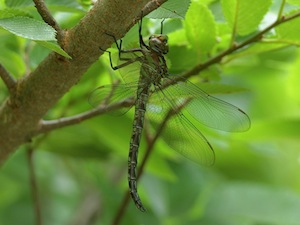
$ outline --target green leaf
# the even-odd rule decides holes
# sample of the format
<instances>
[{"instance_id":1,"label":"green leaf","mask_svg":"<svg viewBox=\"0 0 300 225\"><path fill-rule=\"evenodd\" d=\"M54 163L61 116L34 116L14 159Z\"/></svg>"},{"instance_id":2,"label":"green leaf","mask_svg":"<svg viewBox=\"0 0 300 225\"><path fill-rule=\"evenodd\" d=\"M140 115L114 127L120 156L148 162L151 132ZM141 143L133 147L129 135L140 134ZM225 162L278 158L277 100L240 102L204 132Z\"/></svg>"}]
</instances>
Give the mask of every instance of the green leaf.
<instances>
[{"instance_id":1,"label":"green leaf","mask_svg":"<svg viewBox=\"0 0 300 225\"><path fill-rule=\"evenodd\" d=\"M30 6L34 4L33 1L29 0L11 0L7 1L7 0L6 1L7 6L13 8Z\"/></svg>"},{"instance_id":2,"label":"green leaf","mask_svg":"<svg viewBox=\"0 0 300 225\"><path fill-rule=\"evenodd\" d=\"M283 120L269 119L270 120L265 120L256 123L255 127L251 129L248 133L249 137L251 137L254 141L254 139L259 140L269 140L273 138L276 138L276 140L283 140L285 139L291 141L289 140L295 139L295 140L299 137L300 131L300 120L298 119L287 119Z\"/></svg>"},{"instance_id":3,"label":"green leaf","mask_svg":"<svg viewBox=\"0 0 300 225\"><path fill-rule=\"evenodd\" d=\"M45 142L41 145L41 149L61 155L78 158L88 158L101 159L105 158L109 155L111 148L99 139L96 132L91 133L91 135L83 135L88 131L88 127L76 127L72 129L72 132L70 132L70 128L65 128L58 131L54 133L49 134ZM83 138L78 139L79 135Z\"/></svg>"},{"instance_id":4,"label":"green leaf","mask_svg":"<svg viewBox=\"0 0 300 225\"><path fill-rule=\"evenodd\" d=\"M286 23L284 23L275 28L276 31L278 35L279 40L283 41L296 42L295 44L300 44L300 28L299 30L300 22L300 18L298 17ZM295 13L294 11L293 13Z\"/></svg>"},{"instance_id":5,"label":"green leaf","mask_svg":"<svg viewBox=\"0 0 300 225\"><path fill-rule=\"evenodd\" d=\"M5 1L4 0L0 0L0 9L4 9L6 6L5 5Z\"/></svg>"},{"instance_id":6,"label":"green leaf","mask_svg":"<svg viewBox=\"0 0 300 225\"><path fill-rule=\"evenodd\" d=\"M186 17L185 23L184 23L188 40L193 47L198 52L208 52L212 49L216 42L216 26L213 15L209 9L204 5L200 4L194 1L191 5Z\"/></svg>"},{"instance_id":7,"label":"green leaf","mask_svg":"<svg viewBox=\"0 0 300 225\"><path fill-rule=\"evenodd\" d=\"M47 48L65 57L71 59L72 57L60 47L57 43L42 41L37 41L35 42L42 46Z\"/></svg>"},{"instance_id":8,"label":"green leaf","mask_svg":"<svg viewBox=\"0 0 300 225\"><path fill-rule=\"evenodd\" d=\"M27 17L24 17L19 16L15 17L0 19L0 26L5 29L14 34L21 37L33 40L46 41L56 41L56 40L55 36L56 32L52 27L45 23L38 20Z\"/></svg>"},{"instance_id":9,"label":"green leaf","mask_svg":"<svg viewBox=\"0 0 300 225\"><path fill-rule=\"evenodd\" d=\"M243 49L243 51L239 51L227 56L226 57L226 58L222 61L227 63L228 62L242 57L246 57L252 55L257 55L263 53L280 49L288 46L290 44L279 42L281 41L275 42L278 40L272 41L270 39L270 42L262 42L256 43L247 48Z\"/></svg>"},{"instance_id":10,"label":"green leaf","mask_svg":"<svg viewBox=\"0 0 300 225\"><path fill-rule=\"evenodd\" d=\"M23 57L19 54L6 48L2 48L1 51L0 58L0 62L8 71L14 75L14 76L19 77L25 73L26 69L26 66ZM0 47L2 47L1 45Z\"/></svg>"},{"instance_id":11,"label":"green leaf","mask_svg":"<svg viewBox=\"0 0 300 225\"><path fill-rule=\"evenodd\" d=\"M193 0L195 3L195 1L205 5L209 5L216 1L217 0Z\"/></svg>"},{"instance_id":12,"label":"green leaf","mask_svg":"<svg viewBox=\"0 0 300 225\"><path fill-rule=\"evenodd\" d=\"M255 31L266 13L272 2L271 0L263 0L265 1L257 0L251 0L253 1L245 0L222 0L222 6L224 15L231 29L235 30L237 34L241 35L241 36L249 34Z\"/></svg>"},{"instance_id":13,"label":"green leaf","mask_svg":"<svg viewBox=\"0 0 300 225\"><path fill-rule=\"evenodd\" d=\"M5 31L1 30L0 35L0 64L1 64L5 67L7 71L17 78L18 78L26 73L26 63L24 60L24 55L22 54L25 40L19 40L22 39Z\"/></svg>"},{"instance_id":14,"label":"green leaf","mask_svg":"<svg viewBox=\"0 0 300 225\"><path fill-rule=\"evenodd\" d=\"M6 8L2 10L0 10L0 18L7 18L11 17L18 16L30 17L30 13L29 15L28 12L26 12L20 9L12 8Z\"/></svg>"},{"instance_id":15,"label":"green leaf","mask_svg":"<svg viewBox=\"0 0 300 225\"><path fill-rule=\"evenodd\" d=\"M156 10L147 15L148 18L160 19L165 18L179 18L184 19L186 13L188 9L190 4L190 0L171 0L173 1L168 1L166 2L160 7Z\"/></svg>"},{"instance_id":16,"label":"green leaf","mask_svg":"<svg viewBox=\"0 0 300 225\"><path fill-rule=\"evenodd\" d=\"M172 170L168 164L166 162L166 157L162 157L162 155L160 154L153 154L151 160L155 161L154 165L150 163L147 169L153 174L165 180L172 181L176 181L177 179L176 175ZM174 154L176 154L175 152Z\"/></svg>"},{"instance_id":17,"label":"green leaf","mask_svg":"<svg viewBox=\"0 0 300 225\"><path fill-rule=\"evenodd\" d=\"M299 223L300 219L299 209L300 207L300 198L299 194L288 188L276 188L269 186L252 183L232 182L231 183L220 185L214 190L214 194L211 199L207 207L206 220L211 220L215 222L212 224L228 224L233 225L240 224L268 224L279 225L283 224L288 225L295 225Z\"/></svg>"},{"instance_id":18,"label":"green leaf","mask_svg":"<svg viewBox=\"0 0 300 225\"><path fill-rule=\"evenodd\" d=\"M250 91L247 89L242 87L231 85L224 84L220 83L201 83L197 84L197 86L206 92L210 94L222 94L237 93L241 92Z\"/></svg>"},{"instance_id":19,"label":"green leaf","mask_svg":"<svg viewBox=\"0 0 300 225\"><path fill-rule=\"evenodd\" d=\"M292 5L296 5L300 6L300 0L287 0L287 4L288 3Z\"/></svg>"},{"instance_id":20,"label":"green leaf","mask_svg":"<svg viewBox=\"0 0 300 225\"><path fill-rule=\"evenodd\" d=\"M194 53L196 52L191 50L191 49L184 46L171 46L170 51L173 54L168 55L168 58L171 62L171 67L169 68L172 75L173 74L177 74L182 72L196 65L197 61L197 55ZM182 60L182 58L177 56L180 56L178 55L185 56L185 60Z\"/></svg>"},{"instance_id":21,"label":"green leaf","mask_svg":"<svg viewBox=\"0 0 300 225\"><path fill-rule=\"evenodd\" d=\"M66 5L48 5L50 11L51 9L51 12L62 12L73 13L78 14L76 13L80 13L82 14L87 12L80 6Z\"/></svg>"}]
</instances>

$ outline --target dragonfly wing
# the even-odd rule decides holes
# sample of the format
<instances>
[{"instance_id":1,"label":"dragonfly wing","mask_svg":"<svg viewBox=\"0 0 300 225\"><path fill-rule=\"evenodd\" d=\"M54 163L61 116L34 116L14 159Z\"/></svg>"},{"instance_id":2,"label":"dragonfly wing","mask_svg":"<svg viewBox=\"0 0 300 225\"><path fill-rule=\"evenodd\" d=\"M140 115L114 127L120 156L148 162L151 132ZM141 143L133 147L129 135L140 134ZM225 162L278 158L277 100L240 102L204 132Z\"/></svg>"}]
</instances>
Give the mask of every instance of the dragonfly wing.
<instances>
[{"instance_id":1,"label":"dragonfly wing","mask_svg":"<svg viewBox=\"0 0 300 225\"><path fill-rule=\"evenodd\" d=\"M211 146L207 140L203 135L183 114L179 112L170 118L165 125L161 134L162 139L173 149L185 157L199 164L206 165L213 165L215 158L214 152ZM165 109L170 109L169 104L165 104L164 107L160 105L149 103L147 113L155 130L157 129L165 118L168 112L169 111Z\"/></svg>"},{"instance_id":2,"label":"dragonfly wing","mask_svg":"<svg viewBox=\"0 0 300 225\"><path fill-rule=\"evenodd\" d=\"M195 85L188 81L184 82L180 82L167 88L166 92L167 90L174 98L191 97L192 99L188 105L185 108L189 113L192 116L198 121L203 124L209 127L220 130L234 132L239 132L248 130L250 127L250 120L247 114L237 107L220 99L214 97L208 94Z\"/></svg>"},{"instance_id":3,"label":"dragonfly wing","mask_svg":"<svg viewBox=\"0 0 300 225\"><path fill-rule=\"evenodd\" d=\"M121 76L125 83L138 83L138 81L140 74L141 63L138 59L138 57L142 57L140 53L139 53L125 52L127 53L122 53L122 57L126 60L119 59L118 61L118 65L121 65L130 61L131 63L123 67L120 67L119 71Z\"/></svg>"},{"instance_id":4,"label":"dragonfly wing","mask_svg":"<svg viewBox=\"0 0 300 225\"><path fill-rule=\"evenodd\" d=\"M105 106L119 102L130 98L135 96L136 85L134 84L118 84L114 85L107 85L101 86L97 88L90 93L89 98L88 100L91 106L96 107L100 106L101 105L105 105ZM118 114L123 114L127 112L131 107L133 104L128 108L118 109Z\"/></svg>"}]
</instances>

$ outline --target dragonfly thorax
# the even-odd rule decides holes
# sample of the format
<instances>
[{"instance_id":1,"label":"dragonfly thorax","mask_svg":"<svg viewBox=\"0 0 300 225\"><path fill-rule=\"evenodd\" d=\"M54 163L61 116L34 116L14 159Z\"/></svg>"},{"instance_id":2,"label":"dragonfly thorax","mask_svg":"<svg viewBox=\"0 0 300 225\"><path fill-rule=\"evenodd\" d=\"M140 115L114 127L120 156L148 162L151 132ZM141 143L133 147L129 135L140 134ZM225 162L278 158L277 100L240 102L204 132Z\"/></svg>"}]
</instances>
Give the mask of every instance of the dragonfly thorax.
<instances>
[{"instance_id":1,"label":"dragonfly thorax","mask_svg":"<svg viewBox=\"0 0 300 225\"><path fill-rule=\"evenodd\" d=\"M149 37L149 43L150 49L158 53L163 54L167 54L169 50L168 43L168 36L163 34L154 34Z\"/></svg>"}]
</instances>

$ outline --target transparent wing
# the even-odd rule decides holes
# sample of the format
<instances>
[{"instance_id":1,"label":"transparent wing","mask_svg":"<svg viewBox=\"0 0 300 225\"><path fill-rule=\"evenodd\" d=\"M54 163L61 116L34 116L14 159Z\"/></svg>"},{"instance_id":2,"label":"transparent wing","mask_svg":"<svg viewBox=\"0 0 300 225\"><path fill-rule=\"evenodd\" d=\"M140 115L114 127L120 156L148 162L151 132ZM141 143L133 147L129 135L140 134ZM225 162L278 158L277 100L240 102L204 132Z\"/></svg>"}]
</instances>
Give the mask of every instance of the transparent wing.
<instances>
[{"instance_id":1,"label":"transparent wing","mask_svg":"<svg viewBox=\"0 0 300 225\"><path fill-rule=\"evenodd\" d=\"M214 163L215 159L214 151L209 143L199 130L180 112L171 117L167 122L160 136L170 147L185 157L199 164L206 165L211 165ZM151 123L154 127L155 131L165 118L170 108L168 103L166 103L170 100L165 101L164 108L163 106L150 103L149 102L147 110L147 115L151 121Z\"/></svg>"},{"instance_id":2,"label":"transparent wing","mask_svg":"<svg viewBox=\"0 0 300 225\"><path fill-rule=\"evenodd\" d=\"M105 105L105 106L116 103L122 101L123 101L129 98L134 98L135 96L136 85L134 84L117 84L115 85L109 85L101 86L97 88L90 93L88 101L89 101L90 105L94 107L98 107L100 105ZM125 108L118 110L119 114L123 114L129 110L133 104L127 108Z\"/></svg>"},{"instance_id":3,"label":"transparent wing","mask_svg":"<svg viewBox=\"0 0 300 225\"><path fill-rule=\"evenodd\" d=\"M190 97L193 99L191 101L185 108L189 113L192 116L198 121L203 124L209 127L220 130L234 132L239 132L248 130L250 127L250 120L247 114L237 107L231 104L219 99L212 96L206 93L198 87L187 80L186 82L180 82L167 88L165 91L168 95L172 96L173 99L176 98L180 100L181 97Z\"/></svg>"},{"instance_id":4,"label":"transparent wing","mask_svg":"<svg viewBox=\"0 0 300 225\"><path fill-rule=\"evenodd\" d=\"M178 83L158 92L154 93L149 100L148 111L149 116L154 122L154 127L157 128L166 115L169 108L175 109L187 99L191 101L184 107L184 111L186 111L197 120L203 124L210 127L226 131L243 131L249 129L250 125L250 119L242 110L226 102L209 95L193 84L187 81ZM207 140L202 134L187 118L183 113L179 112L178 114L171 117L161 135L169 146L187 158L198 163L206 165L210 165L214 163L215 157L212 147Z\"/></svg>"},{"instance_id":5,"label":"transparent wing","mask_svg":"<svg viewBox=\"0 0 300 225\"><path fill-rule=\"evenodd\" d=\"M128 60L124 60L120 59L118 61L118 65L121 65L129 61L133 61L133 62L119 69L120 74L125 83L138 83L139 75L140 77L140 72L141 64L139 60L138 61L139 57L143 57L141 53L131 52L127 52L129 53L122 53L121 57Z\"/></svg>"}]
</instances>

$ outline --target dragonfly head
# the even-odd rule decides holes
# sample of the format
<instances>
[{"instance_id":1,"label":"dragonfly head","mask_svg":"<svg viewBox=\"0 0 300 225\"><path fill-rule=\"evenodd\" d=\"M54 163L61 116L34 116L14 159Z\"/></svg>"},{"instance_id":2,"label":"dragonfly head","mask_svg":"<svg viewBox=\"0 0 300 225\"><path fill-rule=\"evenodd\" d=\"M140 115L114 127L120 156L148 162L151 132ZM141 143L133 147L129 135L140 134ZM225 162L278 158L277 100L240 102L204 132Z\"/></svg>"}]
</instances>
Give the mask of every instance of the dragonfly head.
<instances>
[{"instance_id":1,"label":"dragonfly head","mask_svg":"<svg viewBox=\"0 0 300 225\"><path fill-rule=\"evenodd\" d=\"M169 50L168 41L168 36L163 34L154 34L149 37L149 43L150 49L156 52L163 54L167 54Z\"/></svg>"}]
</instances>

